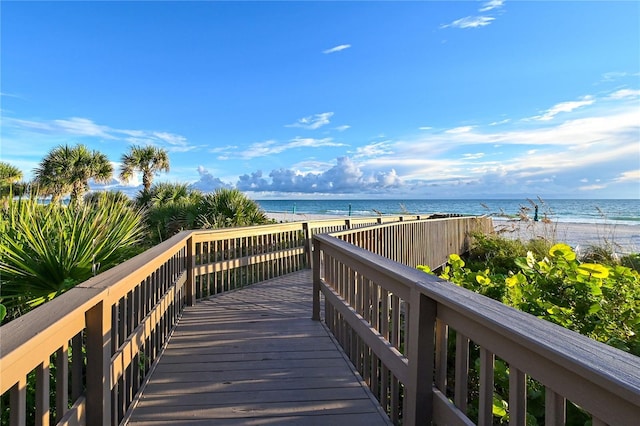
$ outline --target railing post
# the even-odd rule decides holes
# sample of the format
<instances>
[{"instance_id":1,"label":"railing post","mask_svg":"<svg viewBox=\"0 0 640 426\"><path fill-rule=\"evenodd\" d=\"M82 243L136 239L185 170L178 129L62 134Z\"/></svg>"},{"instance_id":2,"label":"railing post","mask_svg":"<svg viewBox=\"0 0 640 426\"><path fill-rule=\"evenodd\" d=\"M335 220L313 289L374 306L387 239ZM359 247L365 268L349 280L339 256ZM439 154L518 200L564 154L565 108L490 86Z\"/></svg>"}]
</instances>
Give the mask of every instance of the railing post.
<instances>
[{"instance_id":1,"label":"railing post","mask_svg":"<svg viewBox=\"0 0 640 426\"><path fill-rule=\"evenodd\" d=\"M187 240L187 249L186 260L187 278L185 287L186 289L186 293L187 305L192 307L195 303L195 258L194 253L195 249L192 235Z\"/></svg>"},{"instance_id":2,"label":"railing post","mask_svg":"<svg viewBox=\"0 0 640 426\"><path fill-rule=\"evenodd\" d=\"M312 239L309 222L305 222L302 224L303 226L304 244L305 258L307 265L308 270L313 268L313 259L312 252L313 248Z\"/></svg>"},{"instance_id":3,"label":"railing post","mask_svg":"<svg viewBox=\"0 0 640 426\"><path fill-rule=\"evenodd\" d=\"M321 267L321 255L320 244L316 244L313 251L313 293L312 316L312 320L316 321L320 321L320 301L321 275L320 271Z\"/></svg>"},{"instance_id":4,"label":"railing post","mask_svg":"<svg viewBox=\"0 0 640 426\"><path fill-rule=\"evenodd\" d=\"M409 334L408 351L409 383L407 384L405 398L406 403L405 420L404 425L409 426L430 424L433 416L433 392L434 374L436 303L424 295L414 286L411 291L411 301L409 309Z\"/></svg>"},{"instance_id":5,"label":"railing post","mask_svg":"<svg viewBox=\"0 0 640 426\"><path fill-rule=\"evenodd\" d=\"M87 359L86 378L86 405L87 409L86 418L89 425L112 425L111 393L111 309L104 305L105 301L102 301L86 312L86 355Z\"/></svg>"}]
</instances>

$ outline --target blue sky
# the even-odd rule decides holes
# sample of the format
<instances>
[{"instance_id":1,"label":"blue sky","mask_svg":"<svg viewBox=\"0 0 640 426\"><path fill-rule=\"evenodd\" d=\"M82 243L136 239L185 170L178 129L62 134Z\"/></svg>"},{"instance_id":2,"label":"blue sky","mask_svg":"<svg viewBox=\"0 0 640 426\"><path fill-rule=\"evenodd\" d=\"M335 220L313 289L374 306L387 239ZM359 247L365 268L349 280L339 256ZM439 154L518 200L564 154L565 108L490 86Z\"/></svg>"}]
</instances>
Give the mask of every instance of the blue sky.
<instances>
[{"instance_id":1,"label":"blue sky","mask_svg":"<svg viewBox=\"0 0 640 426\"><path fill-rule=\"evenodd\" d=\"M518 198L539 196L549 198L640 198L640 3L635 1L494 1L348 2L1 2L0 108L2 117L0 158L22 169L27 179L46 153L60 144L83 144L106 153L117 171L121 157L132 144L158 146L169 150L172 171L159 175L155 181L188 182L205 191L235 186L255 198ZM127 184L115 180L106 187L136 193L142 183L138 177Z\"/></svg>"}]
</instances>

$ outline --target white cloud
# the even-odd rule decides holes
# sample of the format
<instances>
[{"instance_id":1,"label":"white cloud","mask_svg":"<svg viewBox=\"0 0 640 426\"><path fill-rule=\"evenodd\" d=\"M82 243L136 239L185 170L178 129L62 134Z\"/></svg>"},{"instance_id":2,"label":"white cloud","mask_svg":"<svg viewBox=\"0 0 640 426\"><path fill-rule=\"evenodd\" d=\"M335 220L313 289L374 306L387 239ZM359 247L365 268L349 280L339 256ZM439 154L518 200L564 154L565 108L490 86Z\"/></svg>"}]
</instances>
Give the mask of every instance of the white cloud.
<instances>
[{"instance_id":1,"label":"white cloud","mask_svg":"<svg viewBox=\"0 0 640 426\"><path fill-rule=\"evenodd\" d=\"M287 127L298 127L311 130L314 130L319 128L330 123L330 118L335 114L332 112L325 112L301 118L295 123L284 126Z\"/></svg>"},{"instance_id":2,"label":"white cloud","mask_svg":"<svg viewBox=\"0 0 640 426\"><path fill-rule=\"evenodd\" d=\"M384 171L366 172L361 169L360 165L348 157L338 157L334 166L321 173L315 174L310 173L304 174L298 171L287 169L279 169L271 171L268 179L264 177L262 171L258 171L249 175L245 174L239 178L237 188L244 191L274 191L284 193L318 193L345 194L365 192L373 193L401 187L405 185L394 169Z\"/></svg>"},{"instance_id":3,"label":"white cloud","mask_svg":"<svg viewBox=\"0 0 640 426\"><path fill-rule=\"evenodd\" d=\"M222 153L238 149L238 146L232 145L227 145L220 147L216 147L208 149L208 152L213 153Z\"/></svg>"},{"instance_id":4,"label":"white cloud","mask_svg":"<svg viewBox=\"0 0 640 426\"><path fill-rule=\"evenodd\" d=\"M199 180L191 184L190 187L205 192L212 192L217 189L224 188L232 188L233 185L224 182L219 178L212 175L204 166L200 165L197 169L198 175L200 176Z\"/></svg>"},{"instance_id":5,"label":"white cloud","mask_svg":"<svg viewBox=\"0 0 640 426\"><path fill-rule=\"evenodd\" d=\"M63 137L70 136L85 137L124 141L133 144L151 144L164 147L171 152L182 152L192 150L197 147L190 145L186 137L168 132L140 130L120 129L98 124L90 119L75 117L67 119L58 119L47 121L26 120L3 117L3 126L15 130L38 133L55 137Z\"/></svg>"},{"instance_id":6,"label":"white cloud","mask_svg":"<svg viewBox=\"0 0 640 426\"><path fill-rule=\"evenodd\" d=\"M512 120L508 119L503 119L505 120L497 121L493 122L488 125L493 126L505 124L509 123Z\"/></svg>"},{"instance_id":7,"label":"white cloud","mask_svg":"<svg viewBox=\"0 0 640 426\"><path fill-rule=\"evenodd\" d=\"M504 0L490 0L485 2L479 10L480 12L484 12L500 8L504 5Z\"/></svg>"},{"instance_id":8,"label":"white cloud","mask_svg":"<svg viewBox=\"0 0 640 426\"><path fill-rule=\"evenodd\" d=\"M577 188L577 189L581 191L592 191L604 189L608 186L607 185L601 184L593 184L595 185L591 185L581 186Z\"/></svg>"},{"instance_id":9,"label":"white cloud","mask_svg":"<svg viewBox=\"0 0 640 426\"><path fill-rule=\"evenodd\" d=\"M445 133L451 134L455 134L468 133L472 131L473 130L473 126L460 126L462 127L458 127L450 129L445 131Z\"/></svg>"},{"instance_id":10,"label":"white cloud","mask_svg":"<svg viewBox=\"0 0 640 426\"><path fill-rule=\"evenodd\" d=\"M615 81L629 77L636 77L640 76L640 72L631 73L629 72L619 72L616 71L612 72L608 72L602 75L602 80L605 82L610 82Z\"/></svg>"},{"instance_id":11,"label":"white cloud","mask_svg":"<svg viewBox=\"0 0 640 426\"><path fill-rule=\"evenodd\" d=\"M341 132L342 132L352 127L348 125L342 125L335 128L335 129Z\"/></svg>"},{"instance_id":12,"label":"white cloud","mask_svg":"<svg viewBox=\"0 0 640 426\"><path fill-rule=\"evenodd\" d=\"M375 157L387 155L393 155L393 152L390 148L390 141L382 141L373 143L357 148L355 153L354 158Z\"/></svg>"},{"instance_id":13,"label":"white cloud","mask_svg":"<svg viewBox=\"0 0 640 426\"><path fill-rule=\"evenodd\" d=\"M637 170L627 171L620 174L615 180L615 182L633 182L640 183L640 169Z\"/></svg>"},{"instance_id":14,"label":"white cloud","mask_svg":"<svg viewBox=\"0 0 640 426\"><path fill-rule=\"evenodd\" d=\"M340 142L336 142L331 138L325 138L321 139L297 137L286 143L279 143L274 140L269 140L252 144L245 150L236 154L237 153L227 153L228 158L237 158L248 159L278 154L291 149L300 148L310 148L337 147L346 146L346 144Z\"/></svg>"},{"instance_id":15,"label":"white cloud","mask_svg":"<svg viewBox=\"0 0 640 426\"><path fill-rule=\"evenodd\" d=\"M465 153L467 154L463 154L463 158L467 160L472 160L479 159L485 157L485 153Z\"/></svg>"},{"instance_id":16,"label":"white cloud","mask_svg":"<svg viewBox=\"0 0 640 426\"><path fill-rule=\"evenodd\" d=\"M99 125L88 119L74 117L67 120L53 120L54 126L63 131L69 134L84 136L95 136L110 139L115 139L115 137L107 132L111 130L106 126Z\"/></svg>"},{"instance_id":17,"label":"white cloud","mask_svg":"<svg viewBox=\"0 0 640 426\"><path fill-rule=\"evenodd\" d=\"M2 92L0 92L0 97L8 97L22 99L22 96L19 95Z\"/></svg>"},{"instance_id":18,"label":"white cloud","mask_svg":"<svg viewBox=\"0 0 640 426\"><path fill-rule=\"evenodd\" d=\"M640 90L622 89L619 90L609 95L607 99L616 100L617 100L640 97Z\"/></svg>"},{"instance_id":19,"label":"white cloud","mask_svg":"<svg viewBox=\"0 0 640 426\"><path fill-rule=\"evenodd\" d=\"M290 168L304 175L310 173L314 174L318 174L323 172L327 170L333 166L333 164L329 162L312 160L306 160L293 164Z\"/></svg>"},{"instance_id":20,"label":"white cloud","mask_svg":"<svg viewBox=\"0 0 640 426\"><path fill-rule=\"evenodd\" d=\"M433 127L427 126L424 126L420 127L417 129L422 130L429 130L433 129Z\"/></svg>"},{"instance_id":21,"label":"white cloud","mask_svg":"<svg viewBox=\"0 0 640 426\"><path fill-rule=\"evenodd\" d=\"M352 46L349 44L342 44L325 50L321 53L328 54L329 54L337 52L350 48Z\"/></svg>"},{"instance_id":22,"label":"white cloud","mask_svg":"<svg viewBox=\"0 0 640 426\"><path fill-rule=\"evenodd\" d=\"M552 107L544 112L540 115L533 117L533 119L543 121L548 121L553 119L557 114L570 112L576 109L593 104L596 100L591 96L584 96L581 100L577 101L573 101L563 102L557 104Z\"/></svg>"},{"instance_id":23,"label":"white cloud","mask_svg":"<svg viewBox=\"0 0 640 426\"><path fill-rule=\"evenodd\" d=\"M464 28L476 28L486 26L492 23L496 18L489 16L468 16L463 18L456 20L449 24L442 25L441 28L449 28L449 27L466 29Z\"/></svg>"}]
</instances>

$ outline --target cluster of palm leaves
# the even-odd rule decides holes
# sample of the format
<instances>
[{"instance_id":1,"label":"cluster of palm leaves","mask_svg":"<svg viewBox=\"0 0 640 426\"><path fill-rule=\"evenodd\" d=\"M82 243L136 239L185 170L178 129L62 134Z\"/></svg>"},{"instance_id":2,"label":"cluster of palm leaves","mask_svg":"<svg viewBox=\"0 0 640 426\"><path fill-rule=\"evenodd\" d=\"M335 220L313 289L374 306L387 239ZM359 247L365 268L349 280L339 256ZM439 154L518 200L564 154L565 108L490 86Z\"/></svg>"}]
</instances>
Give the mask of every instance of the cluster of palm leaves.
<instances>
[{"instance_id":1,"label":"cluster of palm leaves","mask_svg":"<svg viewBox=\"0 0 640 426\"><path fill-rule=\"evenodd\" d=\"M145 208L146 212L146 219L150 234L151 242L156 243L170 237L181 230L190 229L211 229L265 224L271 222L258 204L236 189L219 189L212 193L204 194L198 190L190 189L187 184L158 183L152 186L149 191L141 191L136 200L137 204Z\"/></svg>"},{"instance_id":2,"label":"cluster of palm leaves","mask_svg":"<svg viewBox=\"0 0 640 426\"><path fill-rule=\"evenodd\" d=\"M70 192L70 203L77 203L82 197L88 188L88 180L92 179L97 182L107 182L112 178L113 168L106 155L98 151L92 151L82 144L72 147L65 145L54 149L46 156L35 170L35 183L41 195L51 195L53 203L57 201L64 195Z\"/></svg>"},{"instance_id":3,"label":"cluster of palm leaves","mask_svg":"<svg viewBox=\"0 0 640 426\"><path fill-rule=\"evenodd\" d=\"M10 164L5 162L0 162L0 197L5 198L13 194L19 195L23 192L22 188L25 185L20 185L20 189L15 186L22 180L23 176L22 171Z\"/></svg>"},{"instance_id":4,"label":"cluster of palm leaves","mask_svg":"<svg viewBox=\"0 0 640 426\"><path fill-rule=\"evenodd\" d=\"M90 203L78 203L67 206L57 203L42 204L34 197L11 201L0 213L0 264L1 302L9 308L10 316L14 317L53 298L94 275L119 263L136 252L136 248L145 235L143 215L131 202L123 203L117 197L106 195L94 196Z\"/></svg>"}]
</instances>

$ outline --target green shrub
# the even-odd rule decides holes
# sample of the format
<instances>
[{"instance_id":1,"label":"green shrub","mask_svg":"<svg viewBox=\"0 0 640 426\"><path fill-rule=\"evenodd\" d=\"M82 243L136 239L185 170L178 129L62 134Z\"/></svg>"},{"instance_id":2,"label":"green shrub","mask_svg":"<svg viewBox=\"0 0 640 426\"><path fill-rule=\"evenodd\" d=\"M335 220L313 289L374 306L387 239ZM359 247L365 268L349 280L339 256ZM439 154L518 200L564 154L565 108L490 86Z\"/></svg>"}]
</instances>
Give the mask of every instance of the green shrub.
<instances>
[{"instance_id":1,"label":"green shrub","mask_svg":"<svg viewBox=\"0 0 640 426\"><path fill-rule=\"evenodd\" d=\"M472 236L472 245L469 252L465 257L470 268L476 270L488 268L495 273L503 274L507 274L518 269L515 261L518 257L525 257L529 251L539 257L543 257L553 244L551 240L540 238L524 242L519 239L513 239L505 238L497 234L487 234L477 233Z\"/></svg>"},{"instance_id":2,"label":"green shrub","mask_svg":"<svg viewBox=\"0 0 640 426\"><path fill-rule=\"evenodd\" d=\"M0 284L2 288L2 296L0 300L10 311L9 318L14 317L53 298L94 275L117 264L132 254L144 231L141 212L112 197L104 196L91 203L79 203L72 206L64 206L57 203L42 205L35 198L10 201L0 213Z\"/></svg>"},{"instance_id":3,"label":"green shrub","mask_svg":"<svg viewBox=\"0 0 640 426\"><path fill-rule=\"evenodd\" d=\"M472 252L469 264L457 254L452 254L439 276L458 285L577 332L635 355L640 355L640 274L637 270L617 263L605 264L581 261L567 244L555 244L545 252L536 254L531 249L521 256L524 248L544 247L544 243L538 246L492 236L478 238ZM494 408L494 420L499 424L508 420L507 392L503 388L503 382L508 384L508 368L503 375L501 364L496 361L496 378ZM543 423L544 388L537 382L528 378L528 407L527 424ZM567 422L571 424L584 424L588 416L572 403L567 405ZM478 370L475 366L477 355L472 351L470 370L470 384L478 376ZM624 257L623 263L637 266L640 256L636 254ZM472 394L468 415L477 417L477 403ZM431 273L429 266L419 265L418 269Z\"/></svg>"}]
</instances>

